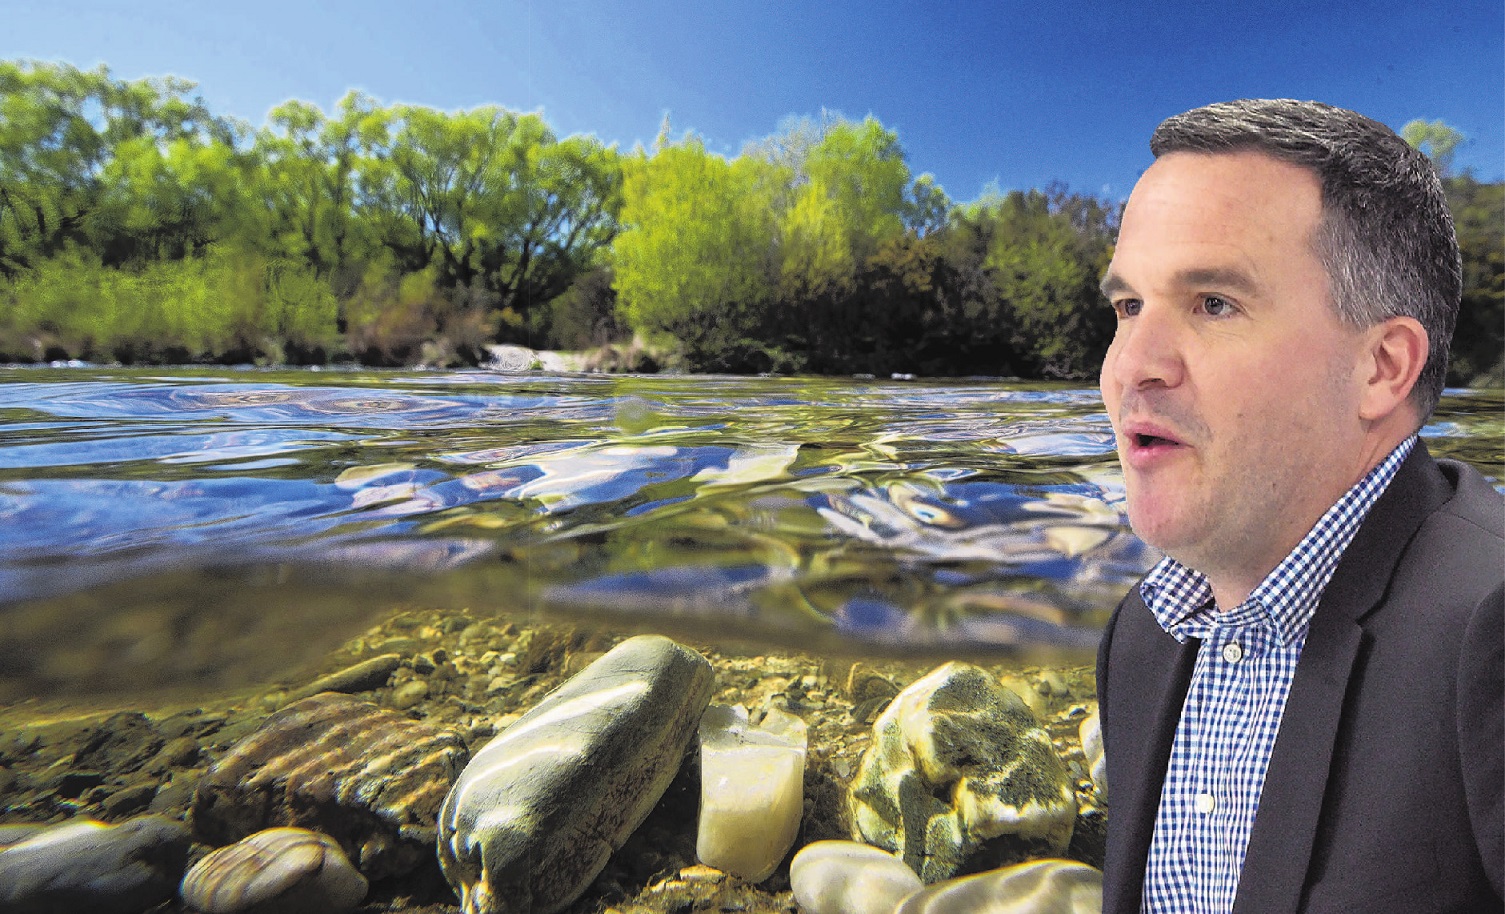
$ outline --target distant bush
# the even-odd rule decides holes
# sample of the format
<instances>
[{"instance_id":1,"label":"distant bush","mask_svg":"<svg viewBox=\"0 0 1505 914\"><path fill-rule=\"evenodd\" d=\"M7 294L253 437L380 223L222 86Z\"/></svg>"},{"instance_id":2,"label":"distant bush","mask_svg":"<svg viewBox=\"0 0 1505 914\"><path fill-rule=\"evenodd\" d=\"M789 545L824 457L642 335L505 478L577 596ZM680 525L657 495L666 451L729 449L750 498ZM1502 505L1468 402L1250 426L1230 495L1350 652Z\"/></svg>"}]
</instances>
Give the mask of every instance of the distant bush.
<instances>
[{"instance_id":1,"label":"distant bush","mask_svg":"<svg viewBox=\"0 0 1505 914\"><path fill-rule=\"evenodd\" d=\"M284 360L288 351L305 354L320 362L337 342L336 303L330 290L295 266L211 247L203 257L149 263L134 269L104 267L92 253L70 249L9 284L1 293L8 303L0 330L0 352L12 359L77 358L128 363L161 362Z\"/></svg>"}]
</instances>

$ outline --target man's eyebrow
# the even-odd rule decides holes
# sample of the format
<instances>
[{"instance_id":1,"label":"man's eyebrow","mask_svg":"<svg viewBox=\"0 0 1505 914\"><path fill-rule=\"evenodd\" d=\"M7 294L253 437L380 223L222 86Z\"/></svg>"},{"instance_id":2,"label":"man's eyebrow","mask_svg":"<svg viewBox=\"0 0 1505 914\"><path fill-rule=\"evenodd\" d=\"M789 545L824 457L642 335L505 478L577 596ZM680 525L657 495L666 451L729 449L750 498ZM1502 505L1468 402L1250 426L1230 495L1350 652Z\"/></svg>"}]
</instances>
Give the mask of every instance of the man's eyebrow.
<instances>
[{"instance_id":1,"label":"man's eyebrow","mask_svg":"<svg viewBox=\"0 0 1505 914\"><path fill-rule=\"evenodd\" d=\"M1101 292L1104 297L1111 299L1118 293L1131 293L1132 289L1126 280L1117 274L1110 271L1102 279L1100 285Z\"/></svg>"},{"instance_id":2,"label":"man's eyebrow","mask_svg":"<svg viewBox=\"0 0 1505 914\"><path fill-rule=\"evenodd\" d=\"M1212 268L1196 268L1179 271L1175 276L1176 283L1184 286L1224 288L1247 295L1257 291L1257 283L1242 269L1214 267Z\"/></svg>"},{"instance_id":3,"label":"man's eyebrow","mask_svg":"<svg viewBox=\"0 0 1505 914\"><path fill-rule=\"evenodd\" d=\"M1173 281L1177 286L1186 287L1221 288L1247 295L1257 292L1257 284L1245 271L1236 268L1208 267L1183 269L1174 274ZM1120 275L1110 272L1103 277L1100 286L1103 296L1110 299L1120 294L1135 295L1132 285Z\"/></svg>"}]
</instances>

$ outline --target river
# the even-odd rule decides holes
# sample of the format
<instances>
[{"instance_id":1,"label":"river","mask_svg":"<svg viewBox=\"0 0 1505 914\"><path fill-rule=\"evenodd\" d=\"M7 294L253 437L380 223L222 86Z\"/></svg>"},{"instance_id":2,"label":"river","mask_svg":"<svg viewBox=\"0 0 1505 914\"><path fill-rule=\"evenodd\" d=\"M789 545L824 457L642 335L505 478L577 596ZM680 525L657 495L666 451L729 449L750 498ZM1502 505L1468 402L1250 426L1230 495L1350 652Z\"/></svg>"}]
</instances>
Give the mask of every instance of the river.
<instances>
[{"instance_id":1,"label":"river","mask_svg":"<svg viewBox=\"0 0 1505 914\"><path fill-rule=\"evenodd\" d=\"M1127 529L1110 427L1095 388L979 379L937 381L407 372L17 367L0 369L0 698L247 685L299 666L385 614L404 607L445 605L524 618L551 618L831 653L1086 660L1112 604L1158 556ZM1503 394L1452 390L1424 433L1434 453L1470 461L1497 482L1505 477Z\"/></svg>"}]
</instances>

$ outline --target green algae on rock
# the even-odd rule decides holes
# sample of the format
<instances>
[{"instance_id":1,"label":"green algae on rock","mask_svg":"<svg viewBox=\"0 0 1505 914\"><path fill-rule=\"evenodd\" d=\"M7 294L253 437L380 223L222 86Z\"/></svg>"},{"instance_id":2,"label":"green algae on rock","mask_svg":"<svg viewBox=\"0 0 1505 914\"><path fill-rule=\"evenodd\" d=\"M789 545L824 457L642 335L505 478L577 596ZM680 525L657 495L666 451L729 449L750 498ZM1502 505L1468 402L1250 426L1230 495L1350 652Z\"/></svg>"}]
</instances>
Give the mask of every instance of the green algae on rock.
<instances>
[{"instance_id":1,"label":"green algae on rock","mask_svg":"<svg viewBox=\"0 0 1505 914\"><path fill-rule=\"evenodd\" d=\"M865 754L849 793L855 838L895 852L929 884L955 875L981 847L988 844L1002 859L987 864L1040 855L1060 856L1069 846L1077 811L1076 793L1048 734L1022 700L981 667L952 661L916 681L897 696L874 724L874 743Z\"/></svg>"}]
</instances>

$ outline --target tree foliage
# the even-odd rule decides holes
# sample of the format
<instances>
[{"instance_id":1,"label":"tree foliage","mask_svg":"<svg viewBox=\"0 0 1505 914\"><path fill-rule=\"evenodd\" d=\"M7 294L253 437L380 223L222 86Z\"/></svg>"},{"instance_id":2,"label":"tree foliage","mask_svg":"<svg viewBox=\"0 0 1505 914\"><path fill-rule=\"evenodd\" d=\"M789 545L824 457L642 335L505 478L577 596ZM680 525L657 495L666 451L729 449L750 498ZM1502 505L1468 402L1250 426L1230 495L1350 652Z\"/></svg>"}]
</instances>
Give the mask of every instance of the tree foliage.
<instances>
[{"instance_id":1,"label":"tree foliage","mask_svg":"<svg viewBox=\"0 0 1505 914\"><path fill-rule=\"evenodd\" d=\"M1457 324L1451 344L1449 382L1458 385L1479 383L1505 384L1505 183L1479 183L1467 174L1445 180L1462 257L1463 275L1463 292Z\"/></svg>"},{"instance_id":2,"label":"tree foliage","mask_svg":"<svg viewBox=\"0 0 1505 914\"><path fill-rule=\"evenodd\" d=\"M1425 153L1443 177L1451 176L1453 159L1457 149L1465 139L1462 133L1441 120L1428 121L1416 119L1405 124L1401 131L1402 138L1411 146Z\"/></svg>"},{"instance_id":3,"label":"tree foliage","mask_svg":"<svg viewBox=\"0 0 1505 914\"><path fill-rule=\"evenodd\" d=\"M1096 289L1116 234L1119 205L1053 185L1043 190L986 191L974 202L955 204L929 174L913 174L898 135L871 116L857 121L829 112L793 119L732 157L712 152L694 135L672 140L667 123L654 146L624 155L589 136L558 137L542 116L490 105L448 112L349 93L328 112L298 99L277 106L258 129L213 114L181 78L118 81L107 69L0 60L0 359L315 361L344 358L379 364L478 362L492 341L574 347L616 345L640 365L643 341L672 348L681 367L699 370L1021 375L1087 378L1096 371L1113 329ZM1505 313L1502 187L1461 175L1445 179L1464 255L1466 292L1453 347L1454 382L1501 371ZM1447 173L1462 135L1441 122L1416 121L1403 131Z\"/></svg>"}]
</instances>

